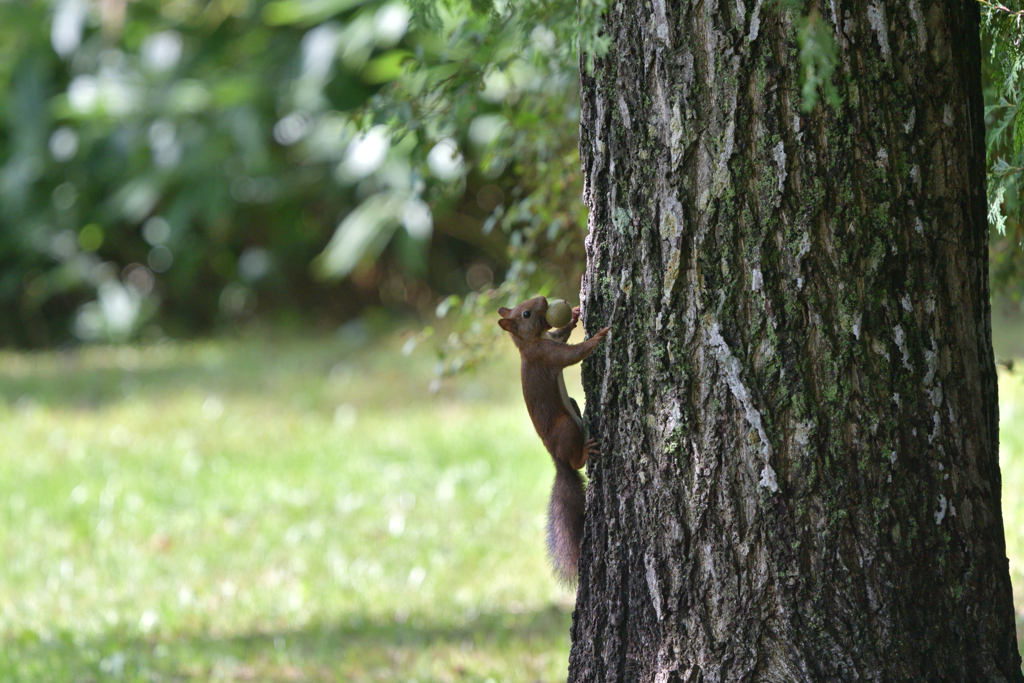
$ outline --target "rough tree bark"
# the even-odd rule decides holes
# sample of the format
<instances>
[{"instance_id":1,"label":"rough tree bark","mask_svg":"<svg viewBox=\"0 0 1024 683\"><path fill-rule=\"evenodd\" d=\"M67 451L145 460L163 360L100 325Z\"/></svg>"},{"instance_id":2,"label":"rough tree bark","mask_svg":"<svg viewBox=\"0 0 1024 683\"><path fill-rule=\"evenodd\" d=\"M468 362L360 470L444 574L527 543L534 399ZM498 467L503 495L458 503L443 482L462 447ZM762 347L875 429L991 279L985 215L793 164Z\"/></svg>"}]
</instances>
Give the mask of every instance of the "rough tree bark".
<instances>
[{"instance_id":1,"label":"rough tree bark","mask_svg":"<svg viewBox=\"0 0 1024 683\"><path fill-rule=\"evenodd\" d=\"M970 0L829 0L790 14L768 0L616 1L604 16L612 49L583 80L581 144L591 231L583 296L587 329L612 325L611 335L583 368L589 423L605 454L590 466L587 525L572 638L569 681L1022 681L1000 507L996 381L991 346L977 4ZM835 78L843 104L802 113L794 19L814 11L833 33L839 50Z\"/></svg>"}]
</instances>

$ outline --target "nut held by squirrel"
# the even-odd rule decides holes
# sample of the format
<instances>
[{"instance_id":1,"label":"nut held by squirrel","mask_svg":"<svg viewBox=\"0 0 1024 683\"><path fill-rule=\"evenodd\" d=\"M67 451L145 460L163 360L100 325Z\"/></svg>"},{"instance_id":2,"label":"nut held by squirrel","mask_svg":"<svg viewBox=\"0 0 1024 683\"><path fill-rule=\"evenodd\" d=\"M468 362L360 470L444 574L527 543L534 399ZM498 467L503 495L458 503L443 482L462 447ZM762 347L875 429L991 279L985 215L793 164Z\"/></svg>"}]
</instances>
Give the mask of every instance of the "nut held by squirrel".
<instances>
[{"instance_id":1,"label":"nut held by squirrel","mask_svg":"<svg viewBox=\"0 0 1024 683\"><path fill-rule=\"evenodd\" d=\"M554 328L562 328L569 325L573 311L565 300L556 299L549 302L545 318L549 325Z\"/></svg>"},{"instance_id":2,"label":"nut held by squirrel","mask_svg":"<svg viewBox=\"0 0 1024 683\"><path fill-rule=\"evenodd\" d=\"M562 372L563 368L580 362L594 350L611 328L605 327L580 344L570 345L566 343L579 318L579 308L569 310L568 304L558 299L549 303L544 297L536 297L521 303L513 309L500 308L498 324L511 335L521 357L521 378L525 402L536 431L553 459L556 472L549 508L547 537L549 552L558 577L568 584L576 583L585 509L584 481L578 470L584 466L588 457L599 454L597 440L586 440L582 415L575 400L567 395Z\"/></svg>"}]
</instances>

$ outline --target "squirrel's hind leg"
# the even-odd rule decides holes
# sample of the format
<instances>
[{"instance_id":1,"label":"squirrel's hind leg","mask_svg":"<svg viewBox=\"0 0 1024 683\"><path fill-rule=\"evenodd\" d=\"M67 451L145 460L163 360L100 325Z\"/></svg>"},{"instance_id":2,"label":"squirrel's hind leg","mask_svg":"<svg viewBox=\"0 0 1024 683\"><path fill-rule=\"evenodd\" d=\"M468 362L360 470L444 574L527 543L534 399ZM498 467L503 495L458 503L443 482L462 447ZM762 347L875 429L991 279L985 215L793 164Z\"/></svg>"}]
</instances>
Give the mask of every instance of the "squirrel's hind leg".
<instances>
[{"instance_id":1,"label":"squirrel's hind leg","mask_svg":"<svg viewBox=\"0 0 1024 683\"><path fill-rule=\"evenodd\" d=\"M583 433L580 427L570 415L562 414L556 418L551 433L550 443L546 443L550 452L556 461L560 461L568 464L574 469L579 469L583 467L586 461L587 452Z\"/></svg>"}]
</instances>

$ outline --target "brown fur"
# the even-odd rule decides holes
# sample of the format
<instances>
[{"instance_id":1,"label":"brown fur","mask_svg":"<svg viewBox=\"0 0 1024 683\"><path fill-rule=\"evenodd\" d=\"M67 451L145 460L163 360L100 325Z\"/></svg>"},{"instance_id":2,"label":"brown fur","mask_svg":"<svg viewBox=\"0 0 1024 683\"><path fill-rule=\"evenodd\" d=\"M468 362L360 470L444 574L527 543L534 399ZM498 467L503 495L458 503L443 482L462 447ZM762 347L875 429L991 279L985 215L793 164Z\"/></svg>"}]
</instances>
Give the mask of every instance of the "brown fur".
<instances>
[{"instance_id":1,"label":"brown fur","mask_svg":"<svg viewBox=\"0 0 1024 683\"><path fill-rule=\"evenodd\" d=\"M548 531L548 548L557 573L565 582L574 583L577 576L577 565L582 537L585 501L582 476L576 471L584 466L589 456L598 454L597 441L587 440L581 427L582 419L575 401L567 397L563 400L561 376L563 368L580 362L589 355L611 329L604 328L582 343L575 345L565 343L578 321L579 309L574 309L572 319L567 326L551 331L545 319L548 303L544 297L537 297L520 303L515 309L501 308L498 324L510 334L521 355L521 376L524 398L534 427L555 462L556 475L549 508Z\"/></svg>"}]
</instances>

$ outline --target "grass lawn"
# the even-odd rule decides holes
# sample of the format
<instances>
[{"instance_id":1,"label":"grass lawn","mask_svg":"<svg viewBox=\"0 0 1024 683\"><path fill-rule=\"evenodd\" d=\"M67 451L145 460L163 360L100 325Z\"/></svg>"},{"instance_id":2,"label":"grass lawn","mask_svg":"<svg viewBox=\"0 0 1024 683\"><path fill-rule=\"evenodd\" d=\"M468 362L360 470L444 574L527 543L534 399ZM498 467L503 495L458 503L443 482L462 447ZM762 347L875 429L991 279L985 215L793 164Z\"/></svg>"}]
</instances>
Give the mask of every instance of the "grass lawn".
<instances>
[{"instance_id":1,"label":"grass lawn","mask_svg":"<svg viewBox=\"0 0 1024 683\"><path fill-rule=\"evenodd\" d=\"M553 582L544 555L544 513L552 472L548 457L534 435L519 394L517 361L506 355L491 368L430 393L431 360L425 351L403 358L397 338L362 346L344 338L270 338L28 354L0 353L0 681L546 681L565 680L573 594ZM1024 611L1024 372L1000 372L1004 513L1019 622Z\"/></svg>"}]
</instances>

